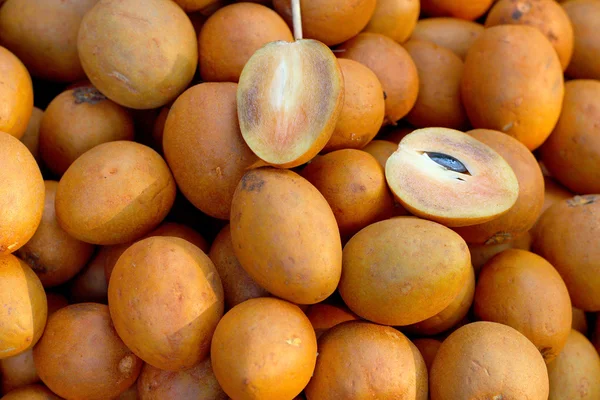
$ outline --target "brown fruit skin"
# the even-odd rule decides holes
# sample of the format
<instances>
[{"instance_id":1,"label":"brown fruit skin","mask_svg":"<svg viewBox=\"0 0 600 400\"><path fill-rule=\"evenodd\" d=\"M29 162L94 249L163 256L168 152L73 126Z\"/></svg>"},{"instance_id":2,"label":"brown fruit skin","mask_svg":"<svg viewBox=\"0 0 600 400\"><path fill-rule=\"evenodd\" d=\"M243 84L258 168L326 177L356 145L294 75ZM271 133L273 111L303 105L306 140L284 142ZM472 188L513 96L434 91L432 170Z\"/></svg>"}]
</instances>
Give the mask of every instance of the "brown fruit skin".
<instances>
[{"instance_id":1,"label":"brown fruit skin","mask_svg":"<svg viewBox=\"0 0 600 400\"><path fill-rule=\"evenodd\" d=\"M402 43L409 39L418 21L420 10L420 0L378 0L376 4L375 10L369 22L363 31L382 34L387 36L399 43Z\"/></svg>"},{"instance_id":2,"label":"brown fruit skin","mask_svg":"<svg viewBox=\"0 0 600 400\"><path fill-rule=\"evenodd\" d=\"M65 307L69 305L69 303L66 297L60 294L51 292L46 292L48 310L47 315L49 316L60 309Z\"/></svg>"},{"instance_id":3,"label":"brown fruit skin","mask_svg":"<svg viewBox=\"0 0 600 400\"><path fill-rule=\"evenodd\" d=\"M585 195L558 202L545 211L540 218L532 232L533 236L532 251L540 255L553 265L562 277L569 291L573 306L589 312L600 311L600 248L597 244L597 228L600 223L600 195Z\"/></svg>"},{"instance_id":4,"label":"brown fruit skin","mask_svg":"<svg viewBox=\"0 0 600 400\"><path fill-rule=\"evenodd\" d=\"M362 150L372 155L378 162L384 169L388 158L397 150L398 146L396 143L391 142L387 140L374 140L368 143Z\"/></svg>"},{"instance_id":5,"label":"brown fruit skin","mask_svg":"<svg viewBox=\"0 0 600 400\"><path fill-rule=\"evenodd\" d=\"M108 289L108 303L115 328L127 346L145 362L161 369L175 371L190 368L208 355L211 338L217 323L223 314L224 301L222 284L213 263L204 252L184 239L172 237L150 237L134 244L123 253L113 270Z\"/></svg>"},{"instance_id":6,"label":"brown fruit skin","mask_svg":"<svg viewBox=\"0 0 600 400\"><path fill-rule=\"evenodd\" d=\"M210 6L218 2L220 0L174 0L182 9L188 13L201 10Z\"/></svg>"},{"instance_id":7,"label":"brown fruit skin","mask_svg":"<svg viewBox=\"0 0 600 400\"><path fill-rule=\"evenodd\" d=\"M31 348L15 356L3 359L0 359L0 393L6 393L17 388L39 382L40 380L34 365L32 349Z\"/></svg>"},{"instance_id":8,"label":"brown fruit skin","mask_svg":"<svg viewBox=\"0 0 600 400\"><path fill-rule=\"evenodd\" d=\"M547 364L551 363L562 350L570 333L572 324L572 310L568 291L561 277L550 263L533 253L517 249L508 249L488 261L479 274L474 301L474 312L479 319L508 325L525 335L539 350Z\"/></svg>"},{"instance_id":9,"label":"brown fruit skin","mask_svg":"<svg viewBox=\"0 0 600 400\"><path fill-rule=\"evenodd\" d=\"M41 221L44 208L45 191L43 178L37 163L25 145L11 135L0 131L0 177L0 186L2 190L0 194L0 256L14 252L28 242L35 233Z\"/></svg>"},{"instance_id":10,"label":"brown fruit skin","mask_svg":"<svg viewBox=\"0 0 600 400\"><path fill-rule=\"evenodd\" d=\"M211 346L211 360L214 373L223 390L232 398L239 400L279 400L293 397L300 393L308 383L314 370L317 357L317 343L315 334L309 320L297 306L286 301L274 298L258 298L248 300L236 306L223 316L215 331Z\"/></svg>"},{"instance_id":11,"label":"brown fruit skin","mask_svg":"<svg viewBox=\"0 0 600 400\"><path fill-rule=\"evenodd\" d=\"M573 399L590 400L600 398L600 357L588 339L583 335L573 329L570 334L565 346L554 362L548 365L550 388L549 400L560 400Z\"/></svg>"},{"instance_id":12,"label":"brown fruit skin","mask_svg":"<svg viewBox=\"0 0 600 400\"><path fill-rule=\"evenodd\" d=\"M55 205L55 200L58 182L54 181L45 181L45 204L41 222L32 238L23 246L15 254L29 265L39 277L44 287L53 287L69 281L83 268L90 259L94 251L95 246L81 241L71 236L61 228L56 218Z\"/></svg>"},{"instance_id":13,"label":"brown fruit skin","mask_svg":"<svg viewBox=\"0 0 600 400\"><path fill-rule=\"evenodd\" d=\"M385 103L382 86L377 77L369 68L355 61L348 59L337 59L343 75L344 85L343 105L332 135L322 151L327 152L349 148L360 149L370 142L377 134L383 123L385 112Z\"/></svg>"},{"instance_id":14,"label":"brown fruit skin","mask_svg":"<svg viewBox=\"0 0 600 400\"><path fill-rule=\"evenodd\" d=\"M457 129L464 129L468 124L467 114L461 100L460 88L464 65L462 60L451 51L432 42L412 39L403 45L412 58L417 68L419 79L419 88L417 100L410 112L406 115L406 120L416 128L433 126Z\"/></svg>"},{"instance_id":15,"label":"brown fruit skin","mask_svg":"<svg viewBox=\"0 0 600 400\"><path fill-rule=\"evenodd\" d=\"M195 73L198 61L198 52L195 30L190 20L181 8L171 0L146 0L141 8L138 0L99 0L95 6L85 14L78 33L77 46L82 66L91 83L110 99L118 104L135 109L149 109L161 107L177 97L190 83Z\"/></svg>"},{"instance_id":16,"label":"brown fruit skin","mask_svg":"<svg viewBox=\"0 0 600 400\"><path fill-rule=\"evenodd\" d=\"M330 329L344 322L351 321L360 320L360 317L359 317L344 306L339 306L323 303L319 303L310 306L305 312L313 327L317 338L318 339L326 332Z\"/></svg>"},{"instance_id":17,"label":"brown fruit skin","mask_svg":"<svg viewBox=\"0 0 600 400\"><path fill-rule=\"evenodd\" d=\"M91 302L103 304L107 304L107 298L108 284L105 276L104 265L104 258L101 253L96 253L96 255L79 274L70 281L68 288L69 297L72 303L78 303Z\"/></svg>"},{"instance_id":18,"label":"brown fruit skin","mask_svg":"<svg viewBox=\"0 0 600 400\"><path fill-rule=\"evenodd\" d=\"M33 351L35 366L42 381L55 393L67 399L105 400L116 397L129 388L138 377L143 364L124 344L113 327L108 306L92 303L84 303L67 306L50 316L43 337Z\"/></svg>"},{"instance_id":19,"label":"brown fruit skin","mask_svg":"<svg viewBox=\"0 0 600 400\"><path fill-rule=\"evenodd\" d=\"M145 364L139 377L137 382L138 394L140 400L191 399L222 400L226 400L229 398L221 388L213 372L210 357L208 357L191 368L177 372L160 370L148 364Z\"/></svg>"},{"instance_id":20,"label":"brown fruit skin","mask_svg":"<svg viewBox=\"0 0 600 400\"><path fill-rule=\"evenodd\" d=\"M392 39L384 35L372 33L362 33L340 45L336 54L340 58L352 59L370 68L378 78L386 95L385 104L385 113L384 125L394 124L406 115L413 107L417 99L419 87L419 81L417 69L414 62L407 51Z\"/></svg>"},{"instance_id":21,"label":"brown fruit skin","mask_svg":"<svg viewBox=\"0 0 600 400\"><path fill-rule=\"evenodd\" d=\"M421 0L421 7L424 14L434 17L442 17L446 16L459 18L467 20L475 20L484 15L494 2L494 0Z\"/></svg>"},{"instance_id":22,"label":"brown fruit skin","mask_svg":"<svg viewBox=\"0 0 600 400\"><path fill-rule=\"evenodd\" d=\"M455 18L445 17L438 17L436 18L428 18L419 20L412 34L411 39L418 40L425 40L430 41L442 47L447 48L464 60L469 49L473 43L481 34L485 30L484 26L478 23Z\"/></svg>"},{"instance_id":23,"label":"brown fruit skin","mask_svg":"<svg viewBox=\"0 0 600 400\"><path fill-rule=\"evenodd\" d=\"M513 239L514 240L497 244L491 244L487 245L483 244L468 244L471 256L472 263L475 270L477 276L482 267L492 258L496 255L508 249L514 248L529 251L531 250L531 245L532 237L530 231L520 236Z\"/></svg>"},{"instance_id":24,"label":"brown fruit skin","mask_svg":"<svg viewBox=\"0 0 600 400\"><path fill-rule=\"evenodd\" d=\"M514 399L547 400L549 391L548 374L543 359L533 344L524 336L513 328L493 322L474 322L461 327L444 340L437 353L430 371L430 400L483 399Z\"/></svg>"},{"instance_id":25,"label":"brown fruit skin","mask_svg":"<svg viewBox=\"0 0 600 400\"><path fill-rule=\"evenodd\" d=\"M572 59L566 71L567 76L578 79L600 79L600 38L597 33L598 19L600 16L600 4L594 0L571 0L561 5L568 15L573 27L574 35L574 47Z\"/></svg>"},{"instance_id":26,"label":"brown fruit skin","mask_svg":"<svg viewBox=\"0 0 600 400\"><path fill-rule=\"evenodd\" d=\"M600 193L600 176L598 172L600 165L600 82L593 80L572 80L565 83L565 95L562 110L557 124L552 133L540 148L540 153L542 161L553 177L573 192L581 194L589 194Z\"/></svg>"},{"instance_id":27,"label":"brown fruit skin","mask_svg":"<svg viewBox=\"0 0 600 400\"><path fill-rule=\"evenodd\" d=\"M36 107L34 107L26 130L24 134L20 139L23 144L28 148L34 157L36 161L40 164L41 158L39 150L39 130L44 111Z\"/></svg>"},{"instance_id":28,"label":"brown fruit skin","mask_svg":"<svg viewBox=\"0 0 600 400\"><path fill-rule=\"evenodd\" d=\"M519 185L519 193L515 204L505 213L499 217L484 223L455 229L468 243L489 245L509 242L527 233L533 226L541 214L544 201L544 179L540 167L533 154L519 141L499 131L483 129L476 129L467 132L467 133L490 147L503 157L514 171Z\"/></svg>"},{"instance_id":29,"label":"brown fruit skin","mask_svg":"<svg viewBox=\"0 0 600 400\"><path fill-rule=\"evenodd\" d=\"M538 148L549 136L559 118L564 94L564 84L562 70L558 56L547 38L538 29L525 25L500 25L486 29L472 45L465 60L461 92L464 105L473 127L499 130L514 137L531 150Z\"/></svg>"},{"instance_id":30,"label":"brown fruit skin","mask_svg":"<svg viewBox=\"0 0 600 400\"><path fill-rule=\"evenodd\" d=\"M45 80L63 82L73 82L85 78L85 74L81 66L77 49L77 35L82 18L99 0L6 0L0 12L0 44L10 49L21 59L32 75Z\"/></svg>"},{"instance_id":31,"label":"brown fruit skin","mask_svg":"<svg viewBox=\"0 0 600 400\"><path fill-rule=\"evenodd\" d=\"M216 268L223 284L225 304L227 308L231 308L251 298L266 297L270 296L269 292L256 283L241 266L235 254L231 234L230 226L228 223L219 233L214 240L208 254Z\"/></svg>"},{"instance_id":32,"label":"brown fruit skin","mask_svg":"<svg viewBox=\"0 0 600 400\"><path fill-rule=\"evenodd\" d=\"M139 238L156 228L169 212L174 202L176 191L175 181L166 163L161 156L149 147L131 141L114 141L99 145L86 152L73 163L60 179L56 194L56 217L61 227L72 236L82 241L95 244L106 245L126 243Z\"/></svg>"},{"instance_id":33,"label":"brown fruit skin","mask_svg":"<svg viewBox=\"0 0 600 400\"><path fill-rule=\"evenodd\" d=\"M313 304L322 301L334 292L339 282L342 264L342 249L340 235L334 214L323 195L308 181L292 171L267 167L251 170L245 174L235 192L231 210L231 234L235 253L244 270L261 286L274 295L298 304Z\"/></svg>"},{"instance_id":34,"label":"brown fruit skin","mask_svg":"<svg viewBox=\"0 0 600 400\"><path fill-rule=\"evenodd\" d=\"M293 41L293 35L283 19L274 11L263 5L244 2L226 6L220 9L210 16L201 29L198 38L199 66L200 74L205 82L238 82L241 73L244 66L250 58L258 49L271 42L281 40L289 42Z\"/></svg>"},{"instance_id":35,"label":"brown fruit skin","mask_svg":"<svg viewBox=\"0 0 600 400\"><path fill-rule=\"evenodd\" d=\"M574 197L574 193L571 192L565 188L559 183L552 178L548 177L544 177L544 185L545 189L544 200L544 204L542 208L542 213L540 216L551 206L557 202L569 199Z\"/></svg>"},{"instance_id":36,"label":"brown fruit skin","mask_svg":"<svg viewBox=\"0 0 600 400\"><path fill-rule=\"evenodd\" d=\"M470 257L467 246L460 236L448 228L437 223L413 217L397 217L376 223L365 228L351 238L343 249L343 264L342 275L338 289L346 305L359 316L376 323L388 325L409 325L425 320L439 313L451 304L468 280L470 266Z\"/></svg>"},{"instance_id":37,"label":"brown fruit skin","mask_svg":"<svg viewBox=\"0 0 600 400\"><path fill-rule=\"evenodd\" d=\"M192 87L182 94L171 107L164 127L163 146L166 160L181 191L189 201L206 214L216 218L227 220L230 214L231 203L235 189L246 170L257 158L246 144L242 137L237 117L237 83L203 83Z\"/></svg>"},{"instance_id":38,"label":"brown fruit skin","mask_svg":"<svg viewBox=\"0 0 600 400\"><path fill-rule=\"evenodd\" d=\"M312 378L305 390L307 400L353 399L362 400L378 398L427 400L427 376L425 364L419 351L413 352L412 343L401 333L393 328L360 321L353 321L337 325L324 334L319 340L317 364ZM419 370L421 363L426 372L422 375Z\"/></svg>"},{"instance_id":39,"label":"brown fruit skin","mask_svg":"<svg viewBox=\"0 0 600 400\"><path fill-rule=\"evenodd\" d=\"M428 371L430 371L432 365L438 350L442 343L440 340L429 338L420 338L412 340L413 344L417 347L421 354L427 367Z\"/></svg>"},{"instance_id":40,"label":"brown fruit skin","mask_svg":"<svg viewBox=\"0 0 600 400\"><path fill-rule=\"evenodd\" d=\"M134 130L133 119L126 109L109 100L96 89L88 86L65 91L60 94L50 102L41 121L39 143L41 156L45 164L54 174L61 176L76 159L88 150L102 143L120 140L134 140Z\"/></svg>"},{"instance_id":41,"label":"brown fruit skin","mask_svg":"<svg viewBox=\"0 0 600 400\"><path fill-rule=\"evenodd\" d=\"M402 328L403 331L428 336L436 335L451 329L467 316L473 302L475 290L475 271L470 267L467 281L462 287L457 295L447 307L437 314L423 321Z\"/></svg>"},{"instance_id":42,"label":"brown fruit skin","mask_svg":"<svg viewBox=\"0 0 600 400\"><path fill-rule=\"evenodd\" d=\"M63 400L57 396L44 386L37 384L33 384L18 388L4 395L1 399L4 400Z\"/></svg>"},{"instance_id":43,"label":"brown fruit skin","mask_svg":"<svg viewBox=\"0 0 600 400\"><path fill-rule=\"evenodd\" d=\"M572 306L572 329L578 331L584 335L588 336L589 330L588 323L586 313L582 310Z\"/></svg>"},{"instance_id":44,"label":"brown fruit skin","mask_svg":"<svg viewBox=\"0 0 600 400\"><path fill-rule=\"evenodd\" d=\"M531 0L524 2L517 0L499 0L494 5L487 16L485 22L485 28L503 24L518 25L528 25L536 28L547 37L555 49L560 60L563 71L567 68L573 54L574 38L573 28L568 16L562 7L555 0Z\"/></svg>"},{"instance_id":45,"label":"brown fruit skin","mask_svg":"<svg viewBox=\"0 0 600 400\"><path fill-rule=\"evenodd\" d=\"M352 38L358 34L366 27L375 11L377 0L303 0L301 5L303 37L317 40L329 46L334 46ZM288 25L292 28L292 0L273 0L273 5L276 11L284 18Z\"/></svg>"},{"instance_id":46,"label":"brown fruit skin","mask_svg":"<svg viewBox=\"0 0 600 400\"><path fill-rule=\"evenodd\" d=\"M342 241L345 241L361 229L375 222L391 217L394 212L394 201L386 182L384 171L375 158L363 151L354 149L344 149L335 151L314 159L302 170L302 176L317 188L325 198L333 211L338 225Z\"/></svg>"},{"instance_id":47,"label":"brown fruit skin","mask_svg":"<svg viewBox=\"0 0 600 400\"><path fill-rule=\"evenodd\" d=\"M5 48L0 45L0 131L5 132L19 139L23 136L27 128L33 109L33 90L31 78L28 71L19 59L15 55Z\"/></svg>"}]
</instances>

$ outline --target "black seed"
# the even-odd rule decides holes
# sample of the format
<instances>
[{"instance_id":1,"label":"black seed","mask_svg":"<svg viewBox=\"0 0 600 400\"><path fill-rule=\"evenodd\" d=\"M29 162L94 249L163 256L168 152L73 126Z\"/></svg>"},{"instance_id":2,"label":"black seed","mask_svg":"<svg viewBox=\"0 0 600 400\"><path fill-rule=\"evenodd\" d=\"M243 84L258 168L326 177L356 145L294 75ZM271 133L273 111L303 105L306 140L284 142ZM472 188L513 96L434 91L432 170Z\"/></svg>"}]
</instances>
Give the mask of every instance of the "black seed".
<instances>
[{"instance_id":1,"label":"black seed","mask_svg":"<svg viewBox=\"0 0 600 400\"><path fill-rule=\"evenodd\" d=\"M441 153L435 152L425 152L429 157L431 159L438 164L449 170L459 173L468 173L468 171L464 164L457 159L449 155Z\"/></svg>"}]
</instances>

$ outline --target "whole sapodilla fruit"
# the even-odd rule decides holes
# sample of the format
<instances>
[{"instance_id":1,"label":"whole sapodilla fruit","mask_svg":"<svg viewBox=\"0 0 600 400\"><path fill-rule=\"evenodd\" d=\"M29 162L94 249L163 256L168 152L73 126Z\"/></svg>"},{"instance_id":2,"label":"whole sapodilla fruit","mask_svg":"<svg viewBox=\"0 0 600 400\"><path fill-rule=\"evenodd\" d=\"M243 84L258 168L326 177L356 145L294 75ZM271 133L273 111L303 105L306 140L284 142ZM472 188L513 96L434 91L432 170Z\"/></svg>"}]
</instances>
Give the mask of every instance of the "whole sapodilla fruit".
<instances>
[{"instance_id":1,"label":"whole sapodilla fruit","mask_svg":"<svg viewBox=\"0 0 600 400\"><path fill-rule=\"evenodd\" d=\"M0 131L10 134L18 139L22 137L26 130L33 108L33 92L32 81L28 71L21 61L11 52L0 45Z\"/></svg>"},{"instance_id":2,"label":"whole sapodilla fruit","mask_svg":"<svg viewBox=\"0 0 600 400\"><path fill-rule=\"evenodd\" d=\"M400 43L405 42L411 35L418 21L420 10L420 0L377 0L375 10L369 22L363 31L382 34L387 36Z\"/></svg>"},{"instance_id":3,"label":"whole sapodilla fruit","mask_svg":"<svg viewBox=\"0 0 600 400\"><path fill-rule=\"evenodd\" d=\"M320 302L333 293L338 285L342 267L342 249L340 235L334 214L323 195L308 181L292 171L266 167L248 171L241 180L234 194L231 211L230 228L235 253L241 265L256 282L274 295L299 304L311 304Z\"/></svg>"},{"instance_id":4,"label":"whole sapodilla fruit","mask_svg":"<svg viewBox=\"0 0 600 400\"><path fill-rule=\"evenodd\" d=\"M92 84L110 99L119 104L133 109L150 109L162 106L174 99L185 89L192 79L196 70L198 59L197 39L194 27L185 13L175 2L168 0L145 0L142 7L138 0L99 0L97 4L84 16L79 29L77 47L82 66Z\"/></svg>"},{"instance_id":5,"label":"whole sapodilla fruit","mask_svg":"<svg viewBox=\"0 0 600 400\"><path fill-rule=\"evenodd\" d=\"M500 25L486 29L472 45L466 57L461 88L463 103L473 127L499 130L516 138L531 150L536 149L547 139L559 118L564 94L564 80L559 58L548 39L538 29L525 25Z\"/></svg>"},{"instance_id":6,"label":"whole sapodilla fruit","mask_svg":"<svg viewBox=\"0 0 600 400\"><path fill-rule=\"evenodd\" d=\"M410 39L429 41L453 51L457 55L464 60L469 49L473 43L480 35L485 30L484 26L478 23L457 18L445 17L438 17L434 18L427 18L419 20Z\"/></svg>"},{"instance_id":7,"label":"whole sapodilla fruit","mask_svg":"<svg viewBox=\"0 0 600 400\"><path fill-rule=\"evenodd\" d=\"M421 7L424 14L436 17L450 16L467 20L474 20L485 14L492 4L494 0L421 0Z\"/></svg>"},{"instance_id":8,"label":"whole sapodilla fruit","mask_svg":"<svg viewBox=\"0 0 600 400\"><path fill-rule=\"evenodd\" d=\"M40 384L32 384L30 385L23 386L11 391L3 396L1 400L63 400L57 396L44 386Z\"/></svg>"},{"instance_id":9,"label":"whole sapodilla fruit","mask_svg":"<svg viewBox=\"0 0 600 400\"><path fill-rule=\"evenodd\" d=\"M594 0L571 0L562 4L573 26L574 34L574 47L572 59L566 71L567 76L578 79L600 79L600 37L597 33L597 22L600 15L600 3Z\"/></svg>"}]
</instances>

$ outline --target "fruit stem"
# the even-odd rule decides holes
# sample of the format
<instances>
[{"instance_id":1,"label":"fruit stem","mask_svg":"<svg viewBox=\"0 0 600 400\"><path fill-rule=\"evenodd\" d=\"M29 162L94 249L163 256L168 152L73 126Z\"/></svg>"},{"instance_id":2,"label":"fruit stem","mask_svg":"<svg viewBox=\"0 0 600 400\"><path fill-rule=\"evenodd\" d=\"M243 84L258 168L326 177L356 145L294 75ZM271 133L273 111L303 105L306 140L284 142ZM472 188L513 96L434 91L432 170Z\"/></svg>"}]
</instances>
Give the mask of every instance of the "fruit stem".
<instances>
[{"instance_id":1,"label":"fruit stem","mask_svg":"<svg viewBox=\"0 0 600 400\"><path fill-rule=\"evenodd\" d=\"M303 34L302 29L302 22L301 13L300 0L292 0L292 16L293 22L294 40L298 40L302 39Z\"/></svg>"}]
</instances>

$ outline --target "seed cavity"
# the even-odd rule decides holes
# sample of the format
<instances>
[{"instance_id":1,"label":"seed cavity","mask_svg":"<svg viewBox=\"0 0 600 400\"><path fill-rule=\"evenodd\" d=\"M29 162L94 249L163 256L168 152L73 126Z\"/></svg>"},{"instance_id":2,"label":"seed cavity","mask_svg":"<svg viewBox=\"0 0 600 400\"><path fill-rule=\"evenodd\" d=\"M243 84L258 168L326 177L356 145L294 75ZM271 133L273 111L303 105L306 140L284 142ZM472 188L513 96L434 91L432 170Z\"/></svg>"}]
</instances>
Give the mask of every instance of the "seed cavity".
<instances>
[{"instance_id":1,"label":"seed cavity","mask_svg":"<svg viewBox=\"0 0 600 400\"><path fill-rule=\"evenodd\" d=\"M459 173L470 175L469 171L467 169L463 163L457 159L449 155L443 153L435 152L424 152L431 160L448 170Z\"/></svg>"}]
</instances>

